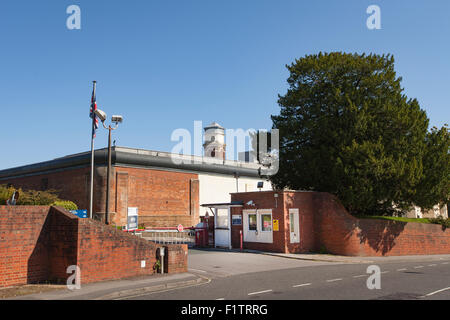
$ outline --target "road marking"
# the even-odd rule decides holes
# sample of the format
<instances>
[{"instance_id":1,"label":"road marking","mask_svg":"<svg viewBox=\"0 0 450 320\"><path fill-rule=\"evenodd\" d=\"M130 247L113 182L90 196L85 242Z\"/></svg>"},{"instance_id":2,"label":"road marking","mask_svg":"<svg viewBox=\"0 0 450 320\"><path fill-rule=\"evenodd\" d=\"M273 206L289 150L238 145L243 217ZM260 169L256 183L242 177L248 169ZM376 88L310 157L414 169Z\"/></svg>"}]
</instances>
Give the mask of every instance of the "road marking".
<instances>
[{"instance_id":1,"label":"road marking","mask_svg":"<svg viewBox=\"0 0 450 320\"><path fill-rule=\"evenodd\" d=\"M413 268L417 269L422 268L425 266L416 266Z\"/></svg>"},{"instance_id":2,"label":"road marking","mask_svg":"<svg viewBox=\"0 0 450 320\"><path fill-rule=\"evenodd\" d=\"M207 271L200 270L196 269L188 269L188 270L200 272L205 273L207 273Z\"/></svg>"},{"instance_id":3,"label":"road marking","mask_svg":"<svg viewBox=\"0 0 450 320\"><path fill-rule=\"evenodd\" d=\"M388 271L385 271L381 272L381 274L385 274L390 272Z\"/></svg>"},{"instance_id":4,"label":"road marking","mask_svg":"<svg viewBox=\"0 0 450 320\"><path fill-rule=\"evenodd\" d=\"M397 271L406 271L407 269L408 268L403 268L401 269L397 269Z\"/></svg>"},{"instance_id":5,"label":"road marking","mask_svg":"<svg viewBox=\"0 0 450 320\"><path fill-rule=\"evenodd\" d=\"M436 264L431 264L427 266L433 267L431 266L436 266Z\"/></svg>"},{"instance_id":6,"label":"road marking","mask_svg":"<svg viewBox=\"0 0 450 320\"><path fill-rule=\"evenodd\" d=\"M426 297L431 296L438 293L445 291L450 290L450 287L446 288L432 292L421 297Z\"/></svg>"},{"instance_id":7,"label":"road marking","mask_svg":"<svg viewBox=\"0 0 450 320\"><path fill-rule=\"evenodd\" d=\"M295 285L292 287L299 287L308 286L312 284L310 283L306 283L304 284Z\"/></svg>"},{"instance_id":8,"label":"road marking","mask_svg":"<svg viewBox=\"0 0 450 320\"><path fill-rule=\"evenodd\" d=\"M219 299L215 299L218 300L225 300L225 298L217 298Z\"/></svg>"},{"instance_id":9,"label":"road marking","mask_svg":"<svg viewBox=\"0 0 450 320\"><path fill-rule=\"evenodd\" d=\"M151 294L167 292L176 290L183 289L191 287L200 286L207 284L209 284L211 281L212 280L208 278L206 282L190 285L183 286L172 288L167 289L158 291L159 290L142 293L137 294L133 295L125 296L112 299L113 300L121 300L132 299L137 297L146 296Z\"/></svg>"},{"instance_id":10,"label":"road marking","mask_svg":"<svg viewBox=\"0 0 450 320\"><path fill-rule=\"evenodd\" d=\"M248 296L253 295L261 294L266 293L272 292L274 290L270 289L268 290L266 290L257 292L249 293Z\"/></svg>"},{"instance_id":11,"label":"road marking","mask_svg":"<svg viewBox=\"0 0 450 320\"><path fill-rule=\"evenodd\" d=\"M368 275L365 274L361 275L353 276L353 278L367 277L366 276Z\"/></svg>"},{"instance_id":12,"label":"road marking","mask_svg":"<svg viewBox=\"0 0 450 320\"><path fill-rule=\"evenodd\" d=\"M338 279L325 280L328 282L332 282L344 280L341 278L336 278Z\"/></svg>"},{"instance_id":13,"label":"road marking","mask_svg":"<svg viewBox=\"0 0 450 320\"><path fill-rule=\"evenodd\" d=\"M449 262L443 262L445 263L441 263L445 265L449 264Z\"/></svg>"}]
</instances>

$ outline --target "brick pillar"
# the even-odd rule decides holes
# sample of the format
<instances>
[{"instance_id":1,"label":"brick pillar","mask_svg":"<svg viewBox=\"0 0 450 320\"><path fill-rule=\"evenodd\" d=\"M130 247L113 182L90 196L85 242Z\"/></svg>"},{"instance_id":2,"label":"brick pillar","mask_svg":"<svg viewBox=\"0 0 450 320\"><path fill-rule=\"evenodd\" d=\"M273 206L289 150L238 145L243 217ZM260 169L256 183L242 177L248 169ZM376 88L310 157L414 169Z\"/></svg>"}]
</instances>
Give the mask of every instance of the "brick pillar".
<instances>
[{"instance_id":1,"label":"brick pillar","mask_svg":"<svg viewBox=\"0 0 450 320\"><path fill-rule=\"evenodd\" d=\"M128 197L128 181L129 177L127 172L117 172L116 175L115 198L115 210L116 214L113 222L117 225L123 226L127 223Z\"/></svg>"},{"instance_id":2,"label":"brick pillar","mask_svg":"<svg viewBox=\"0 0 450 320\"><path fill-rule=\"evenodd\" d=\"M190 195L189 199L190 203L190 208L191 222L192 226L194 226L200 222L199 215L199 180L197 179L191 179L190 182Z\"/></svg>"}]
</instances>

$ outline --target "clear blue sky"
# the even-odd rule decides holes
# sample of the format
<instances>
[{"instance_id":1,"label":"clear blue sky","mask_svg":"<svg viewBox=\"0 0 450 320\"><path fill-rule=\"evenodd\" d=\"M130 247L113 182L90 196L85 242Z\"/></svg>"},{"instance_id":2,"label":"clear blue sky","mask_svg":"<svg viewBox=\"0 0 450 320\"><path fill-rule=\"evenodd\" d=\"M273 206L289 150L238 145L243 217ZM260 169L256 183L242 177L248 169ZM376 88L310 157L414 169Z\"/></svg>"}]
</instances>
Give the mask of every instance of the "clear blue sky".
<instances>
[{"instance_id":1,"label":"clear blue sky","mask_svg":"<svg viewBox=\"0 0 450 320\"><path fill-rule=\"evenodd\" d=\"M117 145L156 150L170 151L176 143L170 141L171 132L179 127L193 130L193 120L202 120L204 124L217 121L227 128L271 128L270 114L278 114L277 95L285 93L288 73L284 67L296 58L322 51L393 53L396 59L396 69L408 96L417 98L431 120L431 125L441 126L450 120L448 97L450 90L450 1L372 0L339 0L317 1L295 0L128 0L69 0L1 0L0 5L0 102L2 122L0 128L1 146L0 169L42 161L90 149L90 121L88 117L92 80L98 80L97 100L99 107L109 114L122 114L126 120L114 134ZM368 30L366 26L366 9L372 3L381 7L382 30ZM68 30L66 26L66 8L73 3L81 7L81 30ZM103 129L97 133L96 147L106 147L107 131Z\"/></svg>"}]
</instances>

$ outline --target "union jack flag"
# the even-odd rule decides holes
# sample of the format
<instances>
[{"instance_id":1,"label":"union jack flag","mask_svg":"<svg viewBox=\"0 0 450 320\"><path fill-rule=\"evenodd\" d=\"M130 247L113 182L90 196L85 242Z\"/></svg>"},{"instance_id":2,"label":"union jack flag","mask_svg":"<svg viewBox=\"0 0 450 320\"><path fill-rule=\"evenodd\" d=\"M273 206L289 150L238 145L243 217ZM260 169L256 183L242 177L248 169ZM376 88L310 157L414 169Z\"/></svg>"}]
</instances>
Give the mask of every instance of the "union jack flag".
<instances>
[{"instance_id":1,"label":"union jack flag","mask_svg":"<svg viewBox=\"0 0 450 320\"><path fill-rule=\"evenodd\" d=\"M95 121L93 121L92 135L94 139L96 136L96 131L98 128L99 124L97 116L95 113L95 112L97 109L96 97L95 93L95 89L94 87L92 94L90 112L90 117L91 119L95 119Z\"/></svg>"}]
</instances>

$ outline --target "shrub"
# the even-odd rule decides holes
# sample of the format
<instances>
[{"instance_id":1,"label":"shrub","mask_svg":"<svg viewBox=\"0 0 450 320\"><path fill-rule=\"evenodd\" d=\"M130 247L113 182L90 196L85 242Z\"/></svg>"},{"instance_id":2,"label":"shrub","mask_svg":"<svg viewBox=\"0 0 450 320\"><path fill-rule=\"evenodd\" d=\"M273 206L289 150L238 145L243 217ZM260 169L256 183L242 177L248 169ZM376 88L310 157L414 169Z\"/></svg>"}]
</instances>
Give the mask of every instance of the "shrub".
<instances>
[{"instance_id":1,"label":"shrub","mask_svg":"<svg viewBox=\"0 0 450 320\"><path fill-rule=\"evenodd\" d=\"M445 219L441 216L437 217L439 218L433 218L429 219L431 223L435 224L439 224L442 225L443 230L447 229L445 228L450 228L450 220L449 218Z\"/></svg>"},{"instance_id":2,"label":"shrub","mask_svg":"<svg viewBox=\"0 0 450 320\"><path fill-rule=\"evenodd\" d=\"M319 254L329 254L329 253L325 246L323 245L322 245L319 251Z\"/></svg>"},{"instance_id":3,"label":"shrub","mask_svg":"<svg viewBox=\"0 0 450 320\"><path fill-rule=\"evenodd\" d=\"M52 206L56 206L61 207L69 211L74 210L78 210L78 207L74 202L70 201L62 200L58 200L51 204Z\"/></svg>"},{"instance_id":4,"label":"shrub","mask_svg":"<svg viewBox=\"0 0 450 320\"><path fill-rule=\"evenodd\" d=\"M144 223L140 223L142 224L139 224L138 229L142 230L146 228Z\"/></svg>"},{"instance_id":5,"label":"shrub","mask_svg":"<svg viewBox=\"0 0 450 320\"><path fill-rule=\"evenodd\" d=\"M74 202L66 200L59 199L58 195L56 190L39 191L33 190L28 190L16 189L12 187L8 187L4 185L0 185L0 205L5 205L8 199L10 199L15 191L18 191L19 195L17 205L44 206L58 206L70 211L71 210L78 210L78 206Z\"/></svg>"},{"instance_id":6,"label":"shrub","mask_svg":"<svg viewBox=\"0 0 450 320\"><path fill-rule=\"evenodd\" d=\"M25 191L19 190L19 194L18 205L42 205L47 206L51 205L55 202L60 200L56 194L56 191L52 190L45 191L41 191L29 190Z\"/></svg>"},{"instance_id":7,"label":"shrub","mask_svg":"<svg viewBox=\"0 0 450 320\"><path fill-rule=\"evenodd\" d=\"M0 185L0 205L6 205L7 200L11 198L15 190L15 189L11 187L9 188L5 185Z\"/></svg>"}]
</instances>

